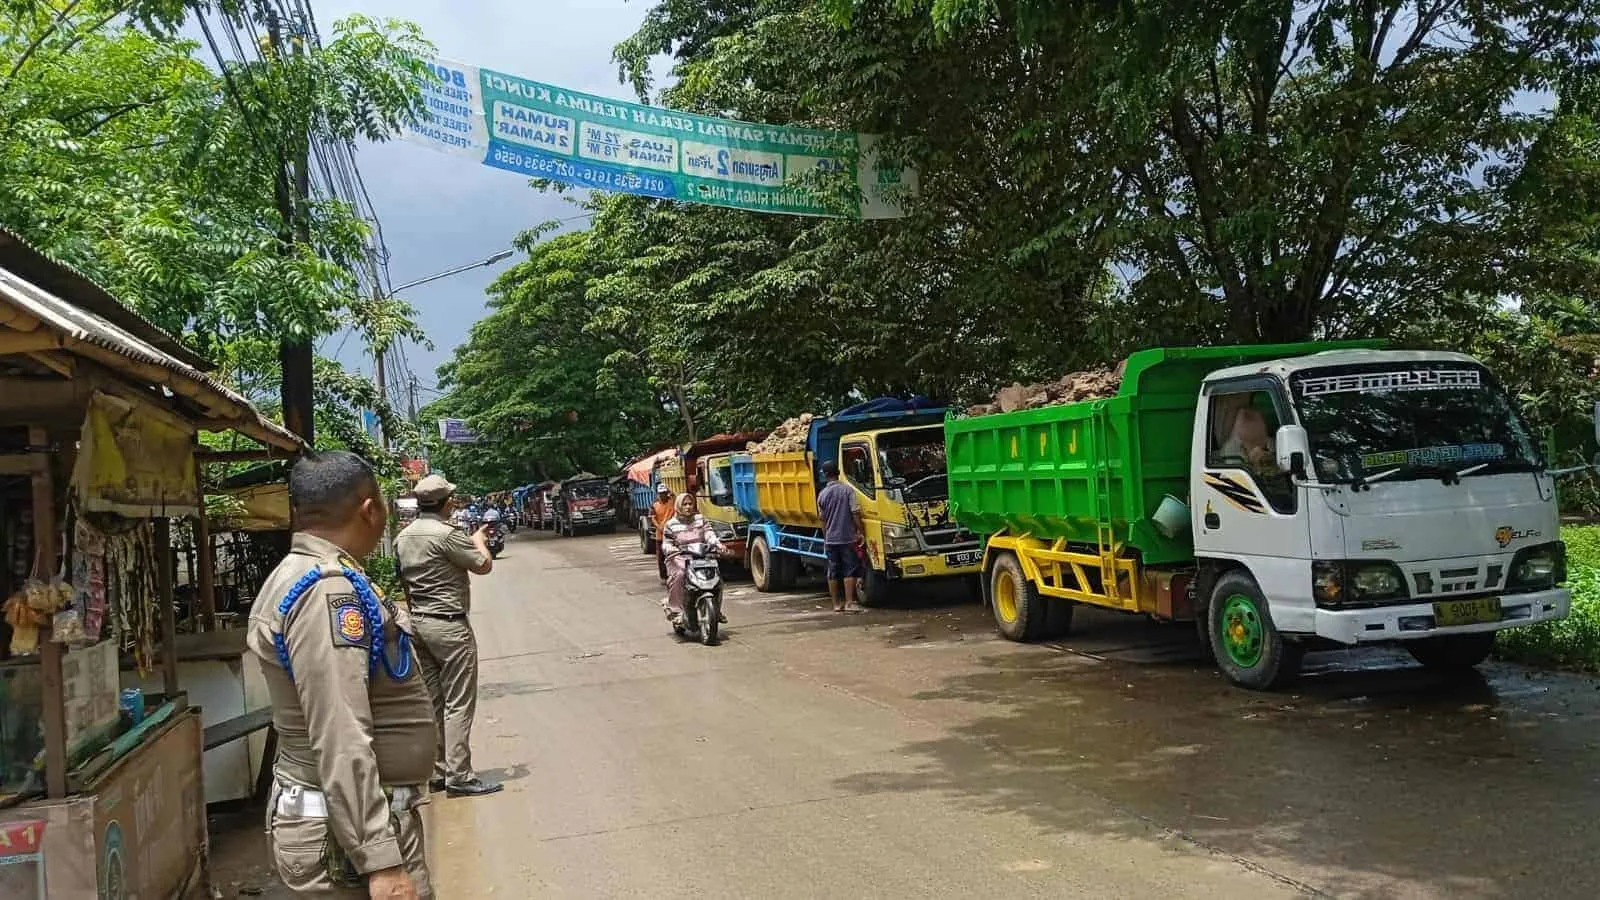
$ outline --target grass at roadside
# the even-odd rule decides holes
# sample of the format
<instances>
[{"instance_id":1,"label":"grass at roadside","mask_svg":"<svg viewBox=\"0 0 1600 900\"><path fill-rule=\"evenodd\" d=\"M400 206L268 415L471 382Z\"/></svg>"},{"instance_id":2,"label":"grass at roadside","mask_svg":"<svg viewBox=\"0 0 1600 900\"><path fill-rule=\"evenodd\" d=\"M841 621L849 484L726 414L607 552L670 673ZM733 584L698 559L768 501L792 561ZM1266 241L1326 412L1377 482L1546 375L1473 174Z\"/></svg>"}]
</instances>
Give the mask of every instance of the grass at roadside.
<instances>
[{"instance_id":1,"label":"grass at roadside","mask_svg":"<svg viewBox=\"0 0 1600 900\"><path fill-rule=\"evenodd\" d=\"M1498 658L1535 665L1600 672L1600 526L1564 527L1562 535L1567 546L1569 582L1573 595L1571 615L1562 621L1531 627L1510 629L1500 633L1496 649Z\"/></svg>"}]
</instances>

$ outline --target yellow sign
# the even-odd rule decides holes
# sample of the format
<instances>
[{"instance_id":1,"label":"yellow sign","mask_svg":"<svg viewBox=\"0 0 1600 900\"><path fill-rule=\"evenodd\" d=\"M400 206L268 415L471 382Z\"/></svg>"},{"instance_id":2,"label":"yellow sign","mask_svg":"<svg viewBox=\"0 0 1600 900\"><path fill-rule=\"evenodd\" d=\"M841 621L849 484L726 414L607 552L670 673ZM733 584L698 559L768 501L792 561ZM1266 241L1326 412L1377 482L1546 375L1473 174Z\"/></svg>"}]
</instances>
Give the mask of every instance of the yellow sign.
<instances>
[{"instance_id":1,"label":"yellow sign","mask_svg":"<svg viewBox=\"0 0 1600 900\"><path fill-rule=\"evenodd\" d=\"M195 475L194 432L155 408L98 392L90 400L81 433L79 454L72 479L83 510L94 512L109 512L132 518L193 515L199 512L199 498Z\"/></svg>"}]
</instances>

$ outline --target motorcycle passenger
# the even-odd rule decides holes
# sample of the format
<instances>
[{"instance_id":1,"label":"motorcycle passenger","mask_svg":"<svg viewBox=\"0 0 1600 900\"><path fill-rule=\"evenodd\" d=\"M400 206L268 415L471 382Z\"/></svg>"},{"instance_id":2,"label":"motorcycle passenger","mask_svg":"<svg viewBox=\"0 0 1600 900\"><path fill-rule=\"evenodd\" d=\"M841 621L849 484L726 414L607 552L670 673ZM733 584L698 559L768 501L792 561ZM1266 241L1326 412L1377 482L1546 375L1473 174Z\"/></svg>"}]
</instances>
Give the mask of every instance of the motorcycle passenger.
<instances>
[{"instance_id":1,"label":"motorcycle passenger","mask_svg":"<svg viewBox=\"0 0 1600 900\"><path fill-rule=\"evenodd\" d=\"M668 596L664 611L674 625L681 624L684 607L684 596L688 558L685 550L690 544L703 543L721 556L725 551L711 523L698 513L695 494L686 492L679 496L676 505L676 514L664 523L660 544L667 571ZM726 622L726 616L719 614L719 622Z\"/></svg>"}]
</instances>

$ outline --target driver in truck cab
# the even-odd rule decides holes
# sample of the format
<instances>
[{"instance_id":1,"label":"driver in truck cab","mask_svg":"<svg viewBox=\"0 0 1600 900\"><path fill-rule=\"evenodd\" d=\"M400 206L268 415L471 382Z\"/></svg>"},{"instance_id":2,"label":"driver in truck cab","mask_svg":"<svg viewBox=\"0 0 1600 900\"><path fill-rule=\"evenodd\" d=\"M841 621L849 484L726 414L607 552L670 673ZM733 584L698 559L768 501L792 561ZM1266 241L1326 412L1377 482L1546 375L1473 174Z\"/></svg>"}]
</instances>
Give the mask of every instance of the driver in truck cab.
<instances>
[{"instance_id":1,"label":"driver in truck cab","mask_svg":"<svg viewBox=\"0 0 1600 900\"><path fill-rule=\"evenodd\" d=\"M1255 407L1246 405L1236 411L1231 435L1222 447L1219 455L1226 460L1235 459L1243 462L1252 470L1260 474L1277 474L1275 451L1264 414Z\"/></svg>"}]
</instances>

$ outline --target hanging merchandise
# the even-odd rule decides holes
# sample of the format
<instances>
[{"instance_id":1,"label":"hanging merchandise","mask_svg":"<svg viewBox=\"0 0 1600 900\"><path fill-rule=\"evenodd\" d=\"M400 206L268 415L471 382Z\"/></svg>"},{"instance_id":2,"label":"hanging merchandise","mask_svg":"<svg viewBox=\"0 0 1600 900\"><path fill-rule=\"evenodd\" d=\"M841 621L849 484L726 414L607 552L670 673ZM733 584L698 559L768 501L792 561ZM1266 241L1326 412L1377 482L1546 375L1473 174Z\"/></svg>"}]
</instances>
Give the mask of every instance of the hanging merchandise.
<instances>
[{"instance_id":1,"label":"hanging merchandise","mask_svg":"<svg viewBox=\"0 0 1600 900\"><path fill-rule=\"evenodd\" d=\"M155 579L156 563L152 525L149 520L134 521L112 516L93 517L102 532L105 552L103 558L105 606L101 628L103 634L108 622L114 636L124 650L131 650L140 673L151 671L154 654L158 604Z\"/></svg>"},{"instance_id":2,"label":"hanging merchandise","mask_svg":"<svg viewBox=\"0 0 1600 900\"><path fill-rule=\"evenodd\" d=\"M83 641L94 642L99 640L105 618L106 602L105 556L106 542L103 534L83 517L76 521L72 571L72 580L75 596L74 605L81 613L81 633Z\"/></svg>"}]
</instances>

